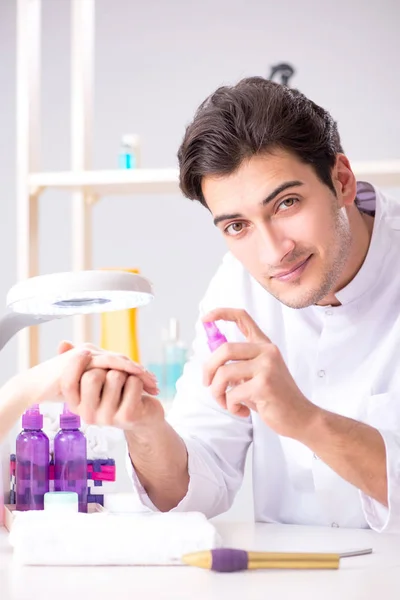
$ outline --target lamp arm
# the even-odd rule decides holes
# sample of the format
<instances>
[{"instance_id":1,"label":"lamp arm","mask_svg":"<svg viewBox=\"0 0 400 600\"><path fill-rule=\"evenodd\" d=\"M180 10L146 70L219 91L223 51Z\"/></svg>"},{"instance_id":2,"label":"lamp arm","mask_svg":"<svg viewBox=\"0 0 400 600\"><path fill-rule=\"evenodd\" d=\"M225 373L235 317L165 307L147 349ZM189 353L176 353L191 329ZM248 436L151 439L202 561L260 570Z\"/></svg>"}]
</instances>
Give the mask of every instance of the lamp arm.
<instances>
[{"instance_id":1,"label":"lamp arm","mask_svg":"<svg viewBox=\"0 0 400 600\"><path fill-rule=\"evenodd\" d=\"M27 327L38 325L42 323L60 318L58 315L45 316L25 314L13 312L8 312L0 320L0 352L3 348L13 336L21 330Z\"/></svg>"}]
</instances>

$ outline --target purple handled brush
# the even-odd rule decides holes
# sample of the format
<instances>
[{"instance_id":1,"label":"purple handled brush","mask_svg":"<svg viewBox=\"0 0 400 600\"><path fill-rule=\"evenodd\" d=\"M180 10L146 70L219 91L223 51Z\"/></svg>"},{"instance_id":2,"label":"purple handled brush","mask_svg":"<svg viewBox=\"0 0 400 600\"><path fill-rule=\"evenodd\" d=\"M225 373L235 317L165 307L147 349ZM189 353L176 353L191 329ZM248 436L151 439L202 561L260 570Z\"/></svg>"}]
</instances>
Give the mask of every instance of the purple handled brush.
<instances>
[{"instance_id":1,"label":"purple handled brush","mask_svg":"<svg viewBox=\"0 0 400 600\"><path fill-rule=\"evenodd\" d=\"M339 569L340 558L355 556L372 553L372 549L367 549L338 554L332 553L297 553L275 552L248 552L243 550L228 548L219 548L209 551L204 551L183 555L182 560L185 564L220 572L233 572L254 569Z\"/></svg>"}]
</instances>

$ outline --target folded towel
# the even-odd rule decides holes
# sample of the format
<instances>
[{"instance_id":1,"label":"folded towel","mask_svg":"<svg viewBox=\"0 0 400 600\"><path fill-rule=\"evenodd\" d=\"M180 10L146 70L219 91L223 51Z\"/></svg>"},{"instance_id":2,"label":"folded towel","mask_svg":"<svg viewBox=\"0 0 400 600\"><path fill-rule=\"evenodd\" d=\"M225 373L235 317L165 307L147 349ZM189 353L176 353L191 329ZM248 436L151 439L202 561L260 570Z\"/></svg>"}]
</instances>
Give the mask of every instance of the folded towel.
<instances>
[{"instance_id":1,"label":"folded towel","mask_svg":"<svg viewBox=\"0 0 400 600\"><path fill-rule=\"evenodd\" d=\"M116 445L124 440L123 432L113 427L105 426L87 425L83 423L81 428L87 440L87 455L88 459L106 459L113 456L113 451Z\"/></svg>"},{"instance_id":2,"label":"folded towel","mask_svg":"<svg viewBox=\"0 0 400 600\"><path fill-rule=\"evenodd\" d=\"M221 546L221 540L214 526L200 513L166 513L116 514L104 513L84 514L80 513L60 515L39 511L30 511L23 513L16 513L10 536L10 541L14 549L15 560L22 564L33 565L160 565L181 564L182 554L210 549Z\"/></svg>"},{"instance_id":3,"label":"folded towel","mask_svg":"<svg viewBox=\"0 0 400 600\"><path fill-rule=\"evenodd\" d=\"M88 425L82 421L81 428L87 440L87 451L89 459L105 459L113 456L113 451L116 446L124 440L123 432L119 429L109 426ZM52 453L54 449L54 439L60 428L60 405L48 403L43 405L41 409L44 419L43 430L49 438L50 444L50 452Z\"/></svg>"},{"instance_id":4,"label":"folded towel","mask_svg":"<svg viewBox=\"0 0 400 600\"><path fill-rule=\"evenodd\" d=\"M49 439L50 449L51 454L54 450L54 439L60 428L59 421L59 414L54 414L54 407L52 411L42 408L41 411L43 415L43 430Z\"/></svg>"}]
</instances>

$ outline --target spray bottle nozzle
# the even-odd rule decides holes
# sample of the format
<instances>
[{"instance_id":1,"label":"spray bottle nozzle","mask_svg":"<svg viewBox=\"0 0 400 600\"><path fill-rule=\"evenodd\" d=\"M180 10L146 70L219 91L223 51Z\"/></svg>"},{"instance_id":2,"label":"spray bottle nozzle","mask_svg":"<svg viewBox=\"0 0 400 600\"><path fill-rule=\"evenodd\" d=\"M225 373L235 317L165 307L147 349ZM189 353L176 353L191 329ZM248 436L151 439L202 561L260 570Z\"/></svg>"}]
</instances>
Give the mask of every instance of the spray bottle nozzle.
<instances>
[{"instance_id":1,"label":"spray bottle nozzle","mask_svg":"<svg viewBox=\"0 0 400 600\"><path fill-rule=\"evenodd\" d=\"M205 329L207 337L208 345L211 351L213 351L223 344L227 342L227 339L224 334L221 333L217 326L214 322L202 322Z\"/></svg>"}]
</instances>

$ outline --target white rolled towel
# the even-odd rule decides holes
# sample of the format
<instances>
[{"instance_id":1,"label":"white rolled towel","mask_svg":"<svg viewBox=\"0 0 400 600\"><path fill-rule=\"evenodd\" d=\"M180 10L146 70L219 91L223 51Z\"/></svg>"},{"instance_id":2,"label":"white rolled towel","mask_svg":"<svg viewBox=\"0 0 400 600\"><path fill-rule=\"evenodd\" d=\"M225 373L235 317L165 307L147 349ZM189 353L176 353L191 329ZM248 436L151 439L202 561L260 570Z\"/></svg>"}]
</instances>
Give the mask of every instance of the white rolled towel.
<instances>
[{"instance_id":1,"label":"white rolled towel","mask_svg":"<svg viewBox=\"0 0 400 600\"><path fill-rule=\"evenodd\" d=\"M59 430L59 415L47 410L47 411L42 409L43 419L43 429L44 433L48 436L50 445L50 453L53 453L54 449L54 439Z\"/></svg>"},{"instance_id":2,"label":"white rolled towel","mask_svg":"<svg viewBox=\"0 0 400 600\"><path fill-rule=\"evenodd\" d=\"M14 549L15 560L21 564L36 565L162 565L181 564L181 556L187 553L210 549L221 546L221 539L216 529L203 514L195 512L181 513L163 513L119 514L102 513L86 514L79 513L73 514L57 515L43 511L30 511L16 515L10 536L10 542Z\"/></svg>"},{"instance_id":3,"label":"white rolled towel","mask_svg":"<svg viewBox=\"0 0 400 600\"><path fill-rule=\"evenodd\" d=\"M87 457L94 460L112 458L115 447L125 439L122 431L116 428L109 426L88 425L82 421L81 428L87 440ZM44 418L43 430L49 438L50 442L50 452L52 453L54 449L54 439L60 428L60 405L48 403L40 408Z\"/></svg>"},{"instance_id":4,"label":"white rolled towel","mask_svg":"<svg viewBox=\"0 0 400 600\"><path fill-rule=\"evenodd\" d=\"M124 439L122 431L112 427L106 426L87 425L83 423L81 428L87 440L87 455L88 459L106 459L112 457L114 449L117 443Z\"/></svg>"}]
</instances>

